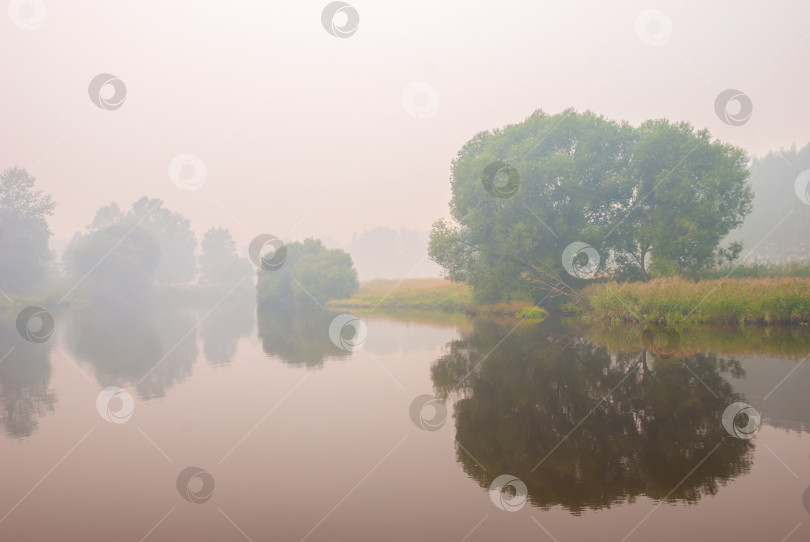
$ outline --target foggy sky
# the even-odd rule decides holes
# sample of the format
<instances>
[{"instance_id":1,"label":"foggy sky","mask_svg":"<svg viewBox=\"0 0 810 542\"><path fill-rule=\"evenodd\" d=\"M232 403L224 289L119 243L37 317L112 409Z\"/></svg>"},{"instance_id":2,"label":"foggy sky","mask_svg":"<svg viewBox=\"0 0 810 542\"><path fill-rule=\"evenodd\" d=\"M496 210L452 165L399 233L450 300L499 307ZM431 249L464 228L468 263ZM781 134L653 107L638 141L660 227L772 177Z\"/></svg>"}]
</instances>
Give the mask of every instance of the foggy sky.
<instances>
[{"instance_id":1,"label":"foggy sky","mask_svg":"<svg viewBox=\"0 0 810 542\"><path fill-rule=\"evenodd\" d=\"M436 218L448 216L450 162L462 144L477 132L520 121L538 108L554 114L570 107L636 123L651 118L683 119L757 155L808 141L810 79L806 60L810 54L810 4L803 2L702 1L538 2L528 0L388 1L350 1L361 17L357 33L346 39L331 36L320 23L325 1L73 1L44 0L48 12L38 30L18 29L10 16L0 16L0 63L2 74L0 169L19 164L38 178L38 187L52 194L58 205L50 224L57 238L66 239L90 222L98 206L115 201L125 208L142 195L164 199L165 206L188 217L199 239L208 226L228 226L242 247L258 233L270 233L289 241L309 236L328 237L347 244L354 233L380 226L426 230ZM753 117L742 126L728 126L714 113L715 96L730 87L745 92L753 102ZM195 192L179 189L168 177L169 162L180 153L194 154L208 167L204 186ZM88 84L99 73L112 73L126 84L126 102L117 110L102 110L89 100ZM642 42L633 26L639 12L651 8L664 12L672 22L671 38L659 47ZM425 119L410 115L402 103L403 88L420 80L435 88L439 102L434 114Z\"/></svg>"}]
</instances>

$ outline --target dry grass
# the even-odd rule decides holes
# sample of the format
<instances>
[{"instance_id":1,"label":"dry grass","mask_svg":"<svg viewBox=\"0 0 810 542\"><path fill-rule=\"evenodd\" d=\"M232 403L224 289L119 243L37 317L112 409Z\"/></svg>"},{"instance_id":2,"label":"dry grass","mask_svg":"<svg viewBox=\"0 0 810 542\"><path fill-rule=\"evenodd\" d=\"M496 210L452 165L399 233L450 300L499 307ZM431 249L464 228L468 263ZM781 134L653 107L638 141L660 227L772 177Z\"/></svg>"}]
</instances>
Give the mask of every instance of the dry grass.
<instances>
[{"instance_id":1,"label":"dry grass","mask_svg":"<svg viewBox=\"0 0 810 542\"><path fill-rule=\"evenodd\" d=\"M592 306L591 317L611 321L654 321L672 323L679 323L684 321L741 324L790 324L810 322L810 278L783 277L779 278L748 278L693 281L679 278L656 279L646 283L603 283L590 286L583 291Z\"/></svg>"}]
</instances>

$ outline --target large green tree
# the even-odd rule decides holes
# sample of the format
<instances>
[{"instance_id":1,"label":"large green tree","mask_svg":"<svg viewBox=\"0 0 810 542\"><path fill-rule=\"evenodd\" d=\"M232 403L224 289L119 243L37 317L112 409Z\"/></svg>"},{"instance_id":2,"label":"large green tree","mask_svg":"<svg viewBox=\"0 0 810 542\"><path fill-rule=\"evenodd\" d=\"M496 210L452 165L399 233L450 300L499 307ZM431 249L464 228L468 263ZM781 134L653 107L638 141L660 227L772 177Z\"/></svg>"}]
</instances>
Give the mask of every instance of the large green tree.
<instances>
[{"instance_id":1,"label":"large green tree","mask_svg":"<svg viewBox=\"0 0 810 542\"><path fill-rule=\"evenodd\" d=\"M625 278L649 278L651 274L692 273L713 265L723 253L719 243L742 219L750 209L751 192L746 183L746 156L742 150L712 140L707 131L696 131L688 124L655 119L636 127L592 114L569 110L554 116L538 111L519 124L477 134L461 148L452 165L451 221L441 220L433 225L429 250L431 258L442 266L450 279L469 283L482 301L496 301L511 298L544 297L558 280L575 286L582 281L565 272L562 252L573 242L589 243L599 254L600 270Z\"/></svg>"},{"instance_id":2,"label":"large green tree","mask_svg":"<svg viewBox=\"0 0 810 542\"><path fill-rule=\"evenodd\" d=\"M48 246L51 232L45 218L52 214L55 206L51 196L34 189L35 179L23 169L14 167L4 170L0 175L0 255L0 289L8 292L23 293L42 280L50 256Z\"/></svg>"}]
</instances>

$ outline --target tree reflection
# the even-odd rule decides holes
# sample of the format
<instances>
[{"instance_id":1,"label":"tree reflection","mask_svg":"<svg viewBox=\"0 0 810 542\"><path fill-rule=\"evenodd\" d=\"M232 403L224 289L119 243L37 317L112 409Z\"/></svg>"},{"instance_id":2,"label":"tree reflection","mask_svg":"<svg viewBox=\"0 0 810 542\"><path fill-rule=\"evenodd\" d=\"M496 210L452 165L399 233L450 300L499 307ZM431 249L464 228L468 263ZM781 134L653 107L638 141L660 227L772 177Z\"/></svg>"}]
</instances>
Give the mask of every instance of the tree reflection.
<instances>
[{"instance_id":1,"label":"tree reflection","mask_svg":"<svg viewBox=\"0 0 810 542\"><path fill-rule=\"evenodd\" d=\"M719 485L750 469L752 443L727 436L720 423L723 409L737 398L722 373L740 370L738 362L723 360L712 354L697 354L681 359L655 359L647 353L609 355L608 351L574 333L552 328L556 322L521 327L495 348L510 328L478 322L474 332L448 344L450 352L435 362L431 373L438 397L459 397L455 405L457 458L466 472L486 488L499 474L510 473L528 485L530 502L542 508L560 505L575 513L603 508L641 495L668 501L696 502L702 495L717 493Z\"/></svg>"},{"instance_id":2,"label":"tree reflection","mask_svg":"<svg viewBox=\"0 0 810 542\"><path fill-rule=\"evenodd\" d=\"M36 430L40 416L54 411L57 396L49 387L51 372L50 356L51 342L37 344L26 342L18 334L13 321L4 319L0 321L0 368L0 415L4 432L9 436L16 438L23 438L31 435Z\"/></svg>"},{"instance_id":3,"label":"tree reflection","mask_svg":"<svg viewBox=\"0 0 810 542\"><path fill-rule=\"evenodd\" d=\"M272 310L260 307L258 311L258 330L264 352L271 356L277 357L288 364L313 367L322 365L327 357L342 357L350 355L349 351L342 350L333 344L329 336L329 328L331 321L341 313L326 311L318 307L308 308L304 306L296 309L282 310Z\"/></svg>"},{"instance_id":4,"label":"tree reflection","mask_svg":"<svg viewBox=\"0 0 810 542\"><path fill-rule=\"evenodd\" d=\"M248 336L253 328L255 317L255 304L242 298L238 298L226 302L214 309L200 324L200 332L204 354L208 362L212 365L225 365L229 364L236 352L238 342L240 338Z\"/></svg>"},{"instance_id":5,"label":"tree reflection","mask_svg":"<svg viewBox=\"0 0 810 542\"><path fill-rule=\"evenodd\" d=\"M122 310L95 304L75 312L67 327L66 338L67 347L76 360L90 364L101 387L113 385L120 386L134 385L140 397L144 399L164 396L166 389L190 375L192 366L197 356L197 350L194 312L167 306L156 306L147 302Z\"/></svg>"}]
</instances>

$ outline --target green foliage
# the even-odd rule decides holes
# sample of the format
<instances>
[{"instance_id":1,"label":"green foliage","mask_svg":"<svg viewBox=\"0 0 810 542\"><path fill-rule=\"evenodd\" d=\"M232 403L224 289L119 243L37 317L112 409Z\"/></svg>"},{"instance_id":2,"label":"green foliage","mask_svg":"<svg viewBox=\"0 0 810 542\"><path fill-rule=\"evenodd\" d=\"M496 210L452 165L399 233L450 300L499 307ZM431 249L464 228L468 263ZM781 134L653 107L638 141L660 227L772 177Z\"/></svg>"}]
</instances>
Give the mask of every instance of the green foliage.
<instances>
[{"instance_id":1,"label":"green foliage","mask_svg":"<svg viewBox=\"0 0 810 542\"><path fill-rule=\"evenodd\" d=\"M429 256L443 267L448 278L470 284L480 302L542 298L549 292L549 276L576 287L585 283L565 272L561 259L564 247L580 240L597 248L602 258L603 272L627 279L648 279L651 274L693 274L714 265L721 256L717 245L750 209L751 192L746 183L746 154L738 148L711 141L708 131L696 131L688 124L661 120L647 121L637 128L587 112L582 114L569 110L555 116L537 112L521 123L478 134L463 146L452 165L451 221L438 220L432 227ZM482 172L497 160L515 167L520 177L519 190L511 197L495 198L482 183Z\"/></svg>"},{"instance_id":2,"label":"green foliage","mask_svg":"<svg viewBox=\"0 0 810 542\"><path fill-rule=\"evenodd\" d=\"M46 221L47 216L52 215L55 205L50 196L34 189L35 179L23 169L14 167L0 173L0 259L0 289L9 293L25 293L42 280L50 256L48 248L51 232Z\"/></svg>"},{"instance_id":3,"label":"green foliage","mask_svg":"<svg viewBox=\"0 0 810 542\"><path fill-rule=\"evenodd\" d=\"M282 268L275 270L262 270L258 271L257 298L260 305L267 307L290 309L315 302L322 305L330 300L350 297L356 290L359 283L350 255L339 249L326 249L321 241L309 238L301 242L294 242L286 245L287 255Z\"/></svg>"}]
</instances>

